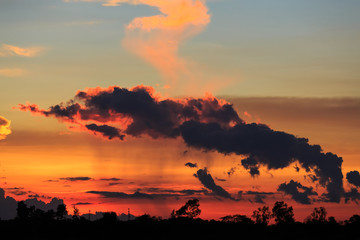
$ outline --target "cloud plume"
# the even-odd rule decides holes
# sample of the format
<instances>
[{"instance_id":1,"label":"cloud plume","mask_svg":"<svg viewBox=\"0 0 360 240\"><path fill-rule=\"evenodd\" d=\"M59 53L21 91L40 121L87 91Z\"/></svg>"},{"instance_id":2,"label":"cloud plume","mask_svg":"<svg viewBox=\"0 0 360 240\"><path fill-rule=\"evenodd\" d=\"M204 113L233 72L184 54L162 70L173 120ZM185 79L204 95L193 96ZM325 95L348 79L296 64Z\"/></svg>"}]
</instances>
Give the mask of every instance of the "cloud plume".
<instances>
[{"instance_id":1,"label":"cloud plume","mask_svg":"<svg viewBox=\"0 0 360 240\"><path fill-rule=\"evenodd\" d=\"M188 162L184 165L190 168L197 168L198 167L197 163L194 163Z\"/></svg>"},{"instance_id":2,"label":"cloud plume","mask_svg":"<svg viewBox=\"0 0 360 240\"><path fill-rule=\"evenodd\" d=\"M207 122L216 121L223 125L233 124L243 122L229 103L210 96L197 99L190 98L184 99L163 99L155 94L153 88L142 86L138 86L129 90L124 88L114 87L110 87L106 89L96 88L78 92L74 98L66 104L60 104L52 106L47 110L42 110L38 106L33 104L19 105L19 109L48 117L54 117L71 124L77 124L79 128L85 131L96 132L108 139L116 138L123 140L126 135L137 137L147 135L155 139L160 137L167 138L174 138L180 136L180 125L189 120L194 120L202 122Z\"/></svg>"},{"instance_id":3,"label":"cloud plume","mask_svg":"<svg viewBox=\"0 0 360 240\"><path fill-rule=\"evenodd\" d=\"M196 174L193 175L197 178L198 178L201 183L207 188L212 191L214 195L222 197L227 199L231 199L234 200L228 192L220 186L216 184L213 178L206 168L202 169L199 169Z\"/></svg>"},{"instance_id":4,"label":"cloud plume","mask_svg":"<svg viewBox=\"0 0 360 240\"><path fill-rule=\"evenodd\" d=\"M186 40L202 31L210 21L210 16L204 1L200 0L139 0L137 1L125 1L134 4L143 4L159 8L160 14L155 16L135 18L126 28L126 36L123 42L124 47L148 62L160 71L169 84L176 84L178 80L179 75L184 74L190 76L185 60L178 56L179 46ZM112 3L117 2L126 2L124 1L111 1Z\"/></svg>"},{"instance_id":5,"label":"cloud plume","mask_svg":"<svg viewBox=\"0 0 360 240\"><path fill-rule=\"evenodd\" d=\"M307 187L296 181L292 180L288 183L283 183L279 185L278 190L283 192L288 195L292 195L291 196L293 200L302 204L310 204L311 202L309 196L314 196L318 195L313 189L312 187Z\"/></svg>"},{"instance_id":6,"label":"cloud plume","mask_svg":"<svg viewBox=\"0 0 360 240\"><path fill-rule=\"evenodd\" d=\"M358 171L351 171L347 173L346 176L347 181L357 187L360 187L360 175Z\"/></svg>"},{"instance_id":7,"label":"cloud plume","mask_svg":"<svg viewBox=\"0 0 360 240\"><path fill-rule=\"evenodd\" d=\"M2 140L6 138L10 133L11 135L11 129L10 127L11 121L1 116L0 117L0 140Z\"/></svg>"},{"instance_id":8,"label":"cloud plume","mask_svg":"<svg viewBox=\"0 0 360 240\"><path fill-rule=\"evenodd\" d=\"M0 48L0 57L20 56L25 57L34 57L36 56L44 50L44 48L40 47L34 47L24 48L17 46L5 44L2 44Z\"/></svg>"},{"instance_id":9,"label":"cloud plume","mask_svg":"<svg viewBox=\"0 0 360 240\"><path fill-rule=\"evenodd\" d=\"M242 161L242 165L254 176L260 174L259 167L264 166L269 169L282 169L296 163L310 174L314 175L313 181L318 183L328 191L321 198L326 201L337 202L344 196L342 166L343 159L330 152L323 152L321 146L310 144L308 139L300 138L288 133L274 130L264 124L246 123L241 119L230 103L220 99L210 96L202 98L185 98L181 99L163 98L150 87L138 86L131 89L126 89L115 86L107 88L95 88L78 91L75 97L66 103L57 104L45 110L34 104L20 104L18 109L47 117L54 117L65 123L84 131L95 132L108 139L115 139L123 140L130 136L135 137L148 136L155 139L160 138L174 138L181 137L189 147L226 154L234 154L247 157ZM197 173L199 179L208 175L204 169Z\"/></svg>"},{"instance_id":10,"label":"cloud plume","mask_svg":"<svg viewBox=\"0 0 360 240\"><path fill-rule=\"evenodd\" d=\"M204 0L110 0L65 0L65 2L101 2L103 6L118 6L123 3L134 5L145 5L157 8L160 13L154 16L138 17L134 19L126 26L125 35L122 44L127 50L143 59L157 69L165 79L167 84L173 86L178 83L179 79L183 74L187 78L192 77L192 73L188 68L188 63L178 55L180 45L190 38L201 32L210 22L210 15Z\"/></svg>"},{"instance_id":11,"label":"cloud plume","mask_svg":"<svg viewBox=\"0 0 360 240\"><path fill-rule=\"evenodd\" d=\"M188 121L181 125L180 129L183 138L187 145L193 147L208 150L215 150L221 153L230 154L247 155L253 159L259 164L265 166L269 169L282 169L287 167L292 163L298 161L302 168L309 172L313 171L316 175L320 184L327 189L327 193L324 195L324 199L333 202L339 202L344 193L343 184L343 175L341 169L343 159L332 153L324 153L319 145L312 145L308 143L308 139L302 138L298 138L293 135L283 132L271 130L268 126L261 124L247 124L241 123L234 126L223 127L217 123L203 123L195 121Z\"/></svg>"}]
</instances>

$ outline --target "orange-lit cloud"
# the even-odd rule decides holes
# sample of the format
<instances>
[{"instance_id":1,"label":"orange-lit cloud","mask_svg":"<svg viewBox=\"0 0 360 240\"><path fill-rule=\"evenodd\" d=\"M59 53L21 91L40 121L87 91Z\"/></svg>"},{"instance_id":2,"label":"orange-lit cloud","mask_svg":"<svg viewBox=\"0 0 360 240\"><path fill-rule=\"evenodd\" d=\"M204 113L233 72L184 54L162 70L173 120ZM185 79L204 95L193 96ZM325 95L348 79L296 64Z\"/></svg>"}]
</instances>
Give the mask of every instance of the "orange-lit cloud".
<instances>
[{"instance_id":1,"label":"orange-lit cloud","mask_svg":"<svg viewBox=\"0 0 360 240\"><path fill-rule=\"evenodd\" d=\"M52 106L47 110L40 109L37 105L25 104L20 104L18 109L49 117L54 117L64 122L77 125L81 131L88 131L108 139L118 139L123 140L128 136L137 137L148 136L154 139L163 138L176 138L181 137L189 147L226 154L234 154L247 157L241 160L241 164L253 177L260 174L259 168L264 165L269 170L284 169L295 163L311 174L313 182L317 182L328 191L319 197L320 201L339 202L344 195L342 167L342 158L330 152L324 152L320 145L311 145L308 139L300 138L288 133L274 130L263 124L246 124L239 116L232 105L223 100L219 100L209 95L202 99L190 98L181 99L163 98L154 92L153 88L140 85L130 89L122 88L115 86L107 88L95 88L77 92L76 97L67 102Z\"/></svg>"},{"instance_id":2,"label":"orange-lit cloud","mask_svg":"<svg viewBox=\"0 0 360 240\"><path fill-rule=\"evenodd\" d=\"M175 138L180 135L179 126L186 121L194 120L206 123L211 122L216 122L224 126L237 124L242 122L230 104L223 100L216 98L209 94L203 98L196 99L192 98L177 99L171 98L163 98L159 94L155 93L153 88L140 85L129 90L115 86L107 88L91 88L84 91L78 91L74 99L67 104L61 104L53 106L48 110L40 109L36 104L19 104L19 109L23 111L29 111L37 115L42 115L48 117L55 117L62 121L72 125L71 130L89 131L95 134L110 139L118 139L123 140L126 135L138 137L142 135L147 135L153 138ZM73 125L78 126L75 130Z\"/></svg>"},{"instance_id":3,"label":"orange-lit cloud","mask_svg":"<svg viewBox=\"0 0 360 240\"><path fill-rule=\"evenodd\" d=\"M43 47L38 47L22 48L17 46L5 44L1 44L3 45L0 48L0 57L18 56L29 57L34 57L40 54L44 49Z\"/></svg>"},{"instance_id":4,"label":"orange-lit cloud","mask_svg":"<svg viewBox=\"0 0 360 240\"><path fill-rule=\"evenodd\" d=\"M173 86L178 83L182 74L188 77L192 75L185 60L178 55L178 51L181 44L186 40L202 31L210 21L210 16L204 1L196 0L174 0L170 1L166 0L149 0L127 1L112 0L107 2L107 5L114 5L119 3L126 2L133 4L142 4L157 7L161 13L155 16L135 18L126 28L126 36L123 42L124 47L145 60L155 67L163 76L168 83Z\"/></svg>"},{"instance_id":5,"label":"orange-lit cloud","mask_svg":"<svg viewBox=\"0 0 360 240\"><path fill-rule=\"evenodd\" d=\"M11 134L11 129L10 127L11 121L1 116L0 117L0 140L6 139L7 135Z\"/></svg>"},{"instance_id":6,"label":"orange-lit cloud","mask_svg":"<svg viewBox=\"0 0 360 240\"><path fill-rule=\"evenodd\" d=\"M117 6L123 3L135 5L147 5L152 7L156 7L160 11L159 15L135 18L131 23L126 26L126 36L123 42L123 46L155 67L162 75L166 81L167 86L173 87L178 84L180 79L184 77L190 80L195 80L194 69L189 70L189 63L178 55L178 51L181 44L186 40L202 31L210 22L210 14L204 0L109 0L63 0L66 2L100 2L105 6Z\"/></svg>"}]
</instances>

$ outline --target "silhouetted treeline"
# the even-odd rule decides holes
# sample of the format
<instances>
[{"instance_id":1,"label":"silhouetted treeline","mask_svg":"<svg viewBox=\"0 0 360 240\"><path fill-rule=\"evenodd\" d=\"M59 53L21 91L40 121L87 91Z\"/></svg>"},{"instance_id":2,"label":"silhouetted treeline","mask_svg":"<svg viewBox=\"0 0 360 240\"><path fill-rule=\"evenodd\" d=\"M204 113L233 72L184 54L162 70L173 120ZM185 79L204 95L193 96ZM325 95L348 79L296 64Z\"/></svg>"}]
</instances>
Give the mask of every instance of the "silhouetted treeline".
<instances>
[{"instance_id":1,"label":"silhouetted treeline","mask_svg":"<svg viewBox=\"0 0 360 240\"><path fill-rule=\"evenodd\" d=\"M283 202L276 202L272 208L265 206L254 211L251 217L239 214L225 216L217 220L205 220L198 218L201 213L199 199L194 199L189 201L178 210L173 210L169 218L164 219L146 214L137 217L132 221L129 215L128 221L120 221L115 211L104 213L100 219L91 221L83 215L81 217L75 205L72 210L73 215L68 215L68 210L64 204L59 205L56 211L50 210L46 212L33 207L29 207L23 202L18 202L17 217L12 220L0 221L0 230L3 236L8 236L12 239L130 239L265 239L358 239L360 235L360 215L354 215L344 222L337 222L334 217L327 217L326 209L322 207L314 209L312 213L302 222L295 221L292 207ZM274 219L275 224L269 225L270 219Z\"/></svg>"}]
</instances>

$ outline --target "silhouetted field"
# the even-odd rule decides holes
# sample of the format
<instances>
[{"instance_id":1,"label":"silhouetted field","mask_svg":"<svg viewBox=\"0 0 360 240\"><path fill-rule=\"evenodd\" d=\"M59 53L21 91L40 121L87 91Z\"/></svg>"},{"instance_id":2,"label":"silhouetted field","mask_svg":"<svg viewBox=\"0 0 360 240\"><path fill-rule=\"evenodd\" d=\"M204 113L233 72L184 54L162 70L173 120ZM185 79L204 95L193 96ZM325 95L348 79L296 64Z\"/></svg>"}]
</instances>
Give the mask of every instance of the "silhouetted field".
<instances>
[{"instance_id":1,"label":"silhouetted field","mask_svg":"<svg viewBox=\"0 0 360 240\"><path fill-rule=\"evenodd\" d=\"M3 236L10 236L11 239L340 239L359 239L360 235L360 222L341 225L337 223L328 223L308 224L296 222L292 224L281 224L268 226L251 223L244 223L224 222L220 221L184 218L162 220L150 218L143 218L124 222L106 219L102 219L95 221L89 221L85 219L69 220L46 220L42 219L34 220L9 220L0 222L0 229Z\"/></svg>"},{"instance_id":2,"label":"silhouetted field","mask_svg":"<svg viewBox=\"0 0 360 240\"><path fill-rule=\"evenodd\" d=\"M31 207L27 207L24 202L18 202L16 219L0 221L0 229L2 236L7 236L11 239L265 239L275 239L279 240L296 239L330 240L337 239L360 239L360 215L354 215L344 222L337 222L334 217L327 218L325 208L315 208L312 214L302 222L295 222L292 207L283 202L276 202L271 210L266 206L259 208L253 212L252 219L244 215L229 215L216 220L205 220L198 218L201 212L198 198L189 201L179 209L172 212L169 219L164 219L146 214L130 220L130 214L127 221L120 221L118 215L114 212L103 213L101 218L91 221L85 215L80 216L77 208L73 206L73 215L69 215L65 205L61 204L54 210L45 211ZM269 225L269 220L273 218L277 224Z\"/></svg>"}]
</instances>

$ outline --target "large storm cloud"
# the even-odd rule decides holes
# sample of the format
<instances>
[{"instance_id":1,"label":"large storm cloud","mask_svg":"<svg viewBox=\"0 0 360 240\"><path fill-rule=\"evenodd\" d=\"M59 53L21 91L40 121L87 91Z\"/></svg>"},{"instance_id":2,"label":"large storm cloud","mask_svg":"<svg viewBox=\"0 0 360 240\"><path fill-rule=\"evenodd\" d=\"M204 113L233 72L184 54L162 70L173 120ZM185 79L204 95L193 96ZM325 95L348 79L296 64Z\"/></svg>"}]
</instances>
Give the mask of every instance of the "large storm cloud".
<instances>
[{"instance_id":1,"label":"large storm cloud","mask_svg":"<svg viewBox=\"0 0 360 240\"><path fill-rule=\"evenodd\" d=\"M129 89L114 86L105 89L101 88L88 89L83 91L78 91L74 98L67 102L52 106L47 110L40 109L37 105L28 104L26 105L20 104L18 109L49 117L54 117L68 124L76 125L79 129L97 133L105 138L123 140L129 136L140 137L145 135L154 138L174 138L181 137L189 147L227 154L235 154L243 158L242 164L253 176L260 174L259 167L264 166L270 169L283 169L294 163L314 175L313 181L317 182L327 190L320 198L325 201L339 202L344 195L342 167L342 158L331 152L324 152L320 146L310 144L308 139L300 138L288 133L274 130L264 124L246 123L241 119L231 104L225 101L214 97L177 99L171 98L163 98L154 92L151 87L139 86Z\"/></svg>"}]
</instances>

